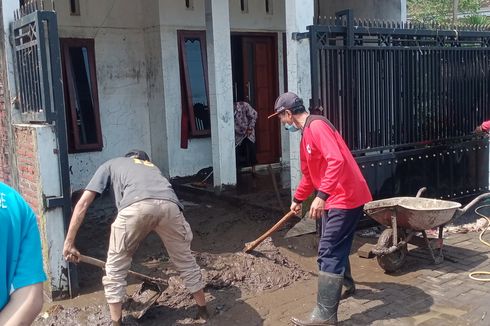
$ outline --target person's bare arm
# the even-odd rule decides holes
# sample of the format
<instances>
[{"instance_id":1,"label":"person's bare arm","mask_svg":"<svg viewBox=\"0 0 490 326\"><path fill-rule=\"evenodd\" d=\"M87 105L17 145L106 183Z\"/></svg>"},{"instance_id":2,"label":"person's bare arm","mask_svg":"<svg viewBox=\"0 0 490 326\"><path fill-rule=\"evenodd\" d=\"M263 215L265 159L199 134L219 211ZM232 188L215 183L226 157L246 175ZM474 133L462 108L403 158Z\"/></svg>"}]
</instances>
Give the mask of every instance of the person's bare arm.
<instances>
[{"instance_id":1,"label":"person's bare arm","mask_svg":"<svg viewBox=\"0 0 490 326\"><path fill-rule=\"evenodd\" d=\"M77 203L74 209L71 219L69 227L64 244L63 255L65 259L71 262L77 262L78 260L79 253L74 244L77 233L85 217L87 211L89 207L95 198L97 193L89 190L85 190L82 195L80 199Z\"/></svg>"},{"instance_id":2,"label":"person's bare arm","mask_svg":"<svg viewBox=\"0 0 490 326\"><path fill-rule=\"evenodd\" d=\"M13 292L8 303L0 312L0 325L7 326L18 326L31 325L41 310L43 305L43 283L37 283L20 288Z\"/></svg>"}]
</instances>

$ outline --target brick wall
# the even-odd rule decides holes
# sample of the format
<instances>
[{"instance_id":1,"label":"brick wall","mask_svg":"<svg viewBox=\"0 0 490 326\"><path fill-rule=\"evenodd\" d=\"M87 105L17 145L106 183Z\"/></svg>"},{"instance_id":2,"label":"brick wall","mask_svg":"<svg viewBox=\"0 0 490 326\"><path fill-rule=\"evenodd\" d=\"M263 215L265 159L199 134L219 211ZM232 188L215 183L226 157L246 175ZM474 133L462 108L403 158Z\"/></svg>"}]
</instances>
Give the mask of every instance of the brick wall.
<instances>
[{"instance_id":1,"label":"brick wall","mask_svg":"<svg viewBox=\"0 0 490 326\"><path fill-rule=\"evenodd\" d=\"M9 162L9 148L8 133L9 123L7 117L7 112L5 107L4 94L3 84L0 80L0 181L12 186L11 181L11 174Z\"/></svg>"},{"instance_id":2,"label":"brick wall","mask_svg":"<svg viewBox=\"0 0 490 326\"><path fill-rule=\"evenodd\" d=\"M33 128L26 125L15 125L14 129L18 176L18 189L20 193L34 211L39 218L42 212L41 207L42 202L41 197L39 170L36 154L36 130Z\"/></svg>"}]
</instances>

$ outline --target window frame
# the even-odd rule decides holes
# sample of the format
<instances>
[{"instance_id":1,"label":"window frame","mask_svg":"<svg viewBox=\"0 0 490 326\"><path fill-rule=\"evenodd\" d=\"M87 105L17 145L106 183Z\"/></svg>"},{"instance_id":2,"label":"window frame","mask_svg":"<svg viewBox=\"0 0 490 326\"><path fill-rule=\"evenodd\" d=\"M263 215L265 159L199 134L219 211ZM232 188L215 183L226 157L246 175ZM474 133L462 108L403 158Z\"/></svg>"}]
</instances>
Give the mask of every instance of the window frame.
<instances>
[{"instance_id":1,"label":"window frame","mask_svg":"<svg viewBox=\"0 0 490 326\"><path fill-rule=\"evenodd\" d=\"M206 32L201 30L177 30L178 38L179 63L181 70L180 78L182 95L182 105L187 111L189 119L190 130L189 137L207 137L211 135L211 128L202 130L198 130L196 126L192 97L192 90L191 88L185 50L185 39L190 37L195 38L199 38L201 45L201 57L205 82L206 94L209 108L209 102L210 100L209 95L208 72L206 42Z\"/></svg>"},{"instance_id":2,"label":"window frame","mask_svg":"<svg viewBox=\"0 0 490 326\"><path fill-rule=\"evenodd\" d=\"M68 142L68 153L75 153L99 151L103 150L103 142L101 129L96 69L95 52L94 39L82 38L60 38L60 47L63 76L64 91ZM69 53L69 47L84 47L88 49L88 60L90 67L90 79L92 96L93 116L95 123L94 129L96 134L97 142L89 144L82 144L80 141L80 132L76 117L75 92L74 75L71 64L71 59Z\"/></svg>"}]
</instances>

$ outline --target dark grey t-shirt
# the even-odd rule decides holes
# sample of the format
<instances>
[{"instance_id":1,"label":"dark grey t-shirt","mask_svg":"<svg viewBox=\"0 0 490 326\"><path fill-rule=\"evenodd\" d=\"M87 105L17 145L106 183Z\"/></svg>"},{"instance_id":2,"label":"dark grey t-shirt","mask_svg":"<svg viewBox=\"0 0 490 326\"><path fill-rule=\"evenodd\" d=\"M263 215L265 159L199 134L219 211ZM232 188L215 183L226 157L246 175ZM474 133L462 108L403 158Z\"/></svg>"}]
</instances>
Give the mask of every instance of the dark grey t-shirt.
<instances>
[{"instance_id":1,"label":"dark grey t-shirt","mask_svg":"<svg viewBox=\"0 0 490 326\"><path fill-rule=\"evenodd\" d=\"M176 203L182 210L183 208L169 182L161 173L161 172L153 163L133 158L120 157L108 161L99 167L85 189L101 194L111 186L114 192L115 202L118 211L136 202L146 199L161 199L170 201Z\"/></svg>"}]
</instances>

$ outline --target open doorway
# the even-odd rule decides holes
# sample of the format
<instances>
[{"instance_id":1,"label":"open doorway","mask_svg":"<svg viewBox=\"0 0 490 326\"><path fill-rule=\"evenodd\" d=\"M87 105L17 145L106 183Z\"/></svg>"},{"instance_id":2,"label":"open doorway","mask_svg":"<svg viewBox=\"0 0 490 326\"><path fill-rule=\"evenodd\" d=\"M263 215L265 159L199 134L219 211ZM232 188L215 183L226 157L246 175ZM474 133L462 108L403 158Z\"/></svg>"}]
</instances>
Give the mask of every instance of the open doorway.
<instances>
[{"instance_id":1,"label":"open doorway","mask_svg":"<svg viewBox=\"0 0 490 326\"><path fill-rule=\"evenodd\" d=\"M232 64L233 76L233 89L234 101L248 101L251 106L257 111L258 116L255 128L256 136L256 156L258 164L267 164L279 162L280 152L280 142L279 125L276 119L266 119L273 112L273 105L278 93L277 35L268 33L233 33L231 37Z\"/></svg>"}]
</instances>

